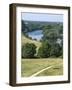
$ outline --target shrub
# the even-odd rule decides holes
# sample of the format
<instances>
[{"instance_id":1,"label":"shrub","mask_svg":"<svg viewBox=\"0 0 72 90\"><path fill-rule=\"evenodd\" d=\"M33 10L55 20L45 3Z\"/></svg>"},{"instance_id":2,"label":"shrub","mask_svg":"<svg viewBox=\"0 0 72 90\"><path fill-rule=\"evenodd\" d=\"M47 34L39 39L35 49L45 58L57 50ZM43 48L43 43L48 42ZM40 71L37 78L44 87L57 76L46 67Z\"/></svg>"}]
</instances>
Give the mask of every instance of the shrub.
<instances>
[{"instance_id":1,"label":"shrub","mask_svg":"<svg viewBox=\"0 0 72 90\"><path fill-rule=\"evenodd\" d=\"M26 44L22 46L22 58L33 58L36 52L36 47L33 43L29 44L31 43L26 43Z\"/></svg>"},{"instance_id":2,"label":"shrub","mask_svg":"<svg viewBox=\"0 0 72 90\"><path fill-rule=\"evenodd\" d=\"M52 45L50 53L51 56L58 57L62 55L62 48L59 44L55 43L56 44Z\"/></svg>"},{"instance_id":3,"label":"shrub","mask_svg":"<svg viewBox=\"0 0 72 90\"><path fill-rule=\"evenodd\" d=\"M38 55L37 53L38 57L42 58L46 58L50 56L50 48L51 50L49 43L47 42L43 42L42 45L38 50Z\"/></svg>"}]
</instances>

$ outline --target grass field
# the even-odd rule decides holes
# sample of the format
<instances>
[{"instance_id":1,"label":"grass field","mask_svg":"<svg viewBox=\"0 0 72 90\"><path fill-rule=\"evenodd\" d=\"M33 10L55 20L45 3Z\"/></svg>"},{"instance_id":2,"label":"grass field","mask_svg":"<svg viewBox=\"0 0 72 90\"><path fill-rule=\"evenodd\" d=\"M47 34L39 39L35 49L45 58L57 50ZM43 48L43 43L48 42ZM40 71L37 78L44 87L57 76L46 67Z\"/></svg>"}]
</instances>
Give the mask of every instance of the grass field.
<instances>
[{"instance_id":1,"label":"grass field","mask_svg":"<svg viewBox=\"0 0 72 90\"><path fill-rule=\"evenodd\" d=\"M41 70L50 66L53 66L47 70L46 70L42 72L35 76L50 76L63 75L63 60L59 58L45 58L43 59L22 59L21 62L21 76L23 77L27 77L31 76L35 73Z\"/></svg>"}]
</instances>

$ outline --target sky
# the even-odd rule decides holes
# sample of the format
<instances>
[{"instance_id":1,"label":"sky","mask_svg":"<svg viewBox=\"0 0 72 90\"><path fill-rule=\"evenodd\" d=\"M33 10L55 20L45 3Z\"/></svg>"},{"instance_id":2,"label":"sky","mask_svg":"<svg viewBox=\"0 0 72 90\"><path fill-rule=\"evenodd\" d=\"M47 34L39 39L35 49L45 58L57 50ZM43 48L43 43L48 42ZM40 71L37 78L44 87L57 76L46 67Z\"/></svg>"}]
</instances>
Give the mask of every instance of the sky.
<instances>
[{"instance_id":1,"label":"sky","mask_svg":"<svg viewBox=\"0 0 72 90\"><path fill-rule=\"evenodd\" d=\"M22 20L33 21L40 21L53 22L63 22L63 15L61 14L55 14L45 13L47 14L43 13L27 13L23 12L25 13L21 13L21 18Z\"/></svg>"}]
</instances>

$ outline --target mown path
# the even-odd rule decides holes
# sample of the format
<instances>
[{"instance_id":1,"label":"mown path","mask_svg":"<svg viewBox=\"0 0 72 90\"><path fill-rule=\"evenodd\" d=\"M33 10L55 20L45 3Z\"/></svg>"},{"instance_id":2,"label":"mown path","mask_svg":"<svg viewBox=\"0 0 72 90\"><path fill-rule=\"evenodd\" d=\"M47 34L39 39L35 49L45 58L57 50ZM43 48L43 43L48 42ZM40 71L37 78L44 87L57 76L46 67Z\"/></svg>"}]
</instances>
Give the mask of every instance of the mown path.
<instances>
[{"instance_id":1,"label":"mown path","mask_svg":"<svg viewBox=\"0 0 72 90\"><path fill-rule=\"evenodd\" d=\"M30 76L30 77L34 77L44 71L49 69L53 67L54 66L51 66L47 67L37 72Z\"/></svg>"},{"instance_id":2,"label":"mown path","mask_svg":"<svg viewBox=\"0 0 72 90\"><path fill-rule=\"evenodd\" d=\"M30 77L34 77L46 70L50 69L51 68L55 66L53 65L48 67L47 67L37 72L30 76ZM61 62L61 64L62 64L62 63Z\"/></svg>"}]
</instances>

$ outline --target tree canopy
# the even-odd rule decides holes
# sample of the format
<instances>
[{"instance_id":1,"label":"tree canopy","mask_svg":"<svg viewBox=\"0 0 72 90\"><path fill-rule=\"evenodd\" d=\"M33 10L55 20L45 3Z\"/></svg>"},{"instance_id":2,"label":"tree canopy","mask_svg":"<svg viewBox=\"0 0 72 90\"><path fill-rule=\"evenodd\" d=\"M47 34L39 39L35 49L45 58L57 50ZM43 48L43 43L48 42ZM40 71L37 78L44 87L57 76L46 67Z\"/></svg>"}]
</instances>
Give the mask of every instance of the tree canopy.
<instances>
[{"instance_id":1,"label":"tree canopy","mask_svg":"<svg viewBox=\"0 0 72 90\"><path fill-rule=\"evenodd\" d=\"M25 58L33 58L35 55L36 51L36 47L33 43L29 44L31 43L26 43L26 44L22 46L22 57Z\"/></svg>"}]
</instances>

